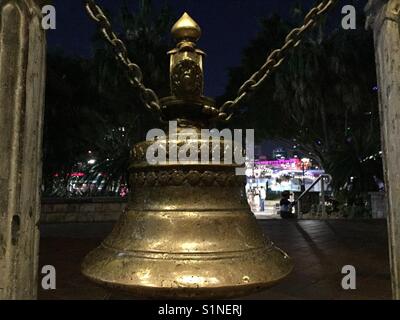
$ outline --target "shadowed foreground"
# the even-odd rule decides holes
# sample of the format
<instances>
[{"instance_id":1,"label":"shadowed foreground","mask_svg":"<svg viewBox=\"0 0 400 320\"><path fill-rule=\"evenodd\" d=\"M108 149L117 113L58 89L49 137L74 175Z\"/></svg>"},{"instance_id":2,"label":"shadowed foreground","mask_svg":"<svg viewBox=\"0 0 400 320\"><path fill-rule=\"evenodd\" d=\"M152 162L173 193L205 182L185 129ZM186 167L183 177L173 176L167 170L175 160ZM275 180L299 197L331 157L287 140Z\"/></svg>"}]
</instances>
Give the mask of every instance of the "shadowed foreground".
<instances>
[{"instance_id":1,"label":"shadowed foreground","mask_svg":"<svg viewBox=\"0 0 400 320\"><path fill-rule=\"evenodd\" d=\"M288 253L295 260L295 268L293 272L285 281L266 291L245 298L247 299L391 299L390 274L387 240L386 221L382 220L331 220L327 221L315 220L292 221L278 220L269 220L260 222L265 232L277 245ZM57 271L57 289L53 291L39 290L39 299L109 299L110 295L106 290L98 287L85 279L80 273L80 264L85 254L97 246L100 242L110 231L113 223L84 223L78 224L50 224L42 226L42 235L40 251L40 266L49 264L54 265ZM344 265L353 265L357 272L357 290L343 290L341 286L342 275L341 270Z\"/></svg>"}]
</instances>

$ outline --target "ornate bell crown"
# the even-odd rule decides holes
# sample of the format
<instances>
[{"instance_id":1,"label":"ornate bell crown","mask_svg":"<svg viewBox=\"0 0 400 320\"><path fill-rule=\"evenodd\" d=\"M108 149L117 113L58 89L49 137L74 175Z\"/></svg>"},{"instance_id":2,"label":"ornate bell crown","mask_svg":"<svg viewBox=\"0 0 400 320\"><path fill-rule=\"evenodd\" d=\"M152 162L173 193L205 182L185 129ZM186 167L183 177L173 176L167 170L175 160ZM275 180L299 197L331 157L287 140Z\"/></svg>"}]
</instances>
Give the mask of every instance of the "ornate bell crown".
<instances>
[{"instance_id":1,"label":"ornate bell crown","mask_svg":"<svg viewBox=\"0 0 400 320\"><path fill-rule=\"evenodd\" d=\"M174 38L179 42L184 41L191 41L196 42L200 39L202 32L200 26L190 17L188 13L185 12L181 17L174 25L171 30L171 33Z\"/></svg>"},{"instance_id":2,"label":"ornate bell crown","mask_svg":"<svg viewBox=\"0 0 400 320\"><path fill-rule=\"evenodd\" d=\"M177 22L172 26L171 33L177 44L175 48L168 52L170 59L170 80L171 96L163 98L160 102L163 104L163 109L166 116L167 120L174 120L199 126L204 126L211 116L204 114L205 106L214 107L215 103L213 99L204 96L204 79L203 60L205 53L201 50L197 48L197 42L202 34L200 26L185 12Z\"/></svg>"}]
</instances>

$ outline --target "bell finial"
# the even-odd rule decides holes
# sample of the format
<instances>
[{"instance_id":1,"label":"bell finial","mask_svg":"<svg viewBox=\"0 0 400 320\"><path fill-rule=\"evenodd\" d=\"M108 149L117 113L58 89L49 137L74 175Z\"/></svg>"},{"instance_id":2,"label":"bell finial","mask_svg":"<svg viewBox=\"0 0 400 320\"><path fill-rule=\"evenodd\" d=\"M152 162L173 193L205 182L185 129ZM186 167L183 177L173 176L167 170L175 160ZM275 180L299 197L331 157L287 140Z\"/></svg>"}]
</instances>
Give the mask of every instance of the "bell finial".
<instances>
[{"instance_id":1,"label":"bell finial","mask_svg":"<svg viewBox=\"0 0 400 320\"><path fill-rule=\"evenodd\" d=\"M185 40L193 41L194 42L198 41L201 36L201 29L199 25L185 12L181 17L174 25L172 28L171 32L173 37L179 42Z\"/></svg>"}]
</instances>

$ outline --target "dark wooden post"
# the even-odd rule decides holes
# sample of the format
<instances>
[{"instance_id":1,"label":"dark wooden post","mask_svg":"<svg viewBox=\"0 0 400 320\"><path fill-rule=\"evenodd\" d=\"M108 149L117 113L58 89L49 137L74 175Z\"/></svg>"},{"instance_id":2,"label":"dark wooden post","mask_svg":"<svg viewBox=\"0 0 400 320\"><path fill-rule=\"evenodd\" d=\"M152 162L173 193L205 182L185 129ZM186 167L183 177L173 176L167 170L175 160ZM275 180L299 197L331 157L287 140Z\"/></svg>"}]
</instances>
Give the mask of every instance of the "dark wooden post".
<instances>
[{"instance_id":1,"label":"dark wooden post","mask_svg":"<svg viewBox=\"0 0 400 320\"><path fill-rule=\"evenodd\" d=\"M38 229L40 210L41 161L43 114L45 75L45 36L41 24L41 8L35 0L0 0L0 299L36 299L37 286L39 233Z\"/></svg>"},{"instance_id":2,"label":"dark wooden post","mask_svg":"<svg viewBox=\"0 0 400 320\"><path fill-rule=\"evenodd\" d=\"M366 8L367 17L367 25L373 27L375 46L377 71L379 91L380 109L382 143L385 175L389 214L388 215L388 227L393 295L394 299L400 299L400 161L399 163L400 155L400 0L370 0Z\"/></svg>"}]
</instances>

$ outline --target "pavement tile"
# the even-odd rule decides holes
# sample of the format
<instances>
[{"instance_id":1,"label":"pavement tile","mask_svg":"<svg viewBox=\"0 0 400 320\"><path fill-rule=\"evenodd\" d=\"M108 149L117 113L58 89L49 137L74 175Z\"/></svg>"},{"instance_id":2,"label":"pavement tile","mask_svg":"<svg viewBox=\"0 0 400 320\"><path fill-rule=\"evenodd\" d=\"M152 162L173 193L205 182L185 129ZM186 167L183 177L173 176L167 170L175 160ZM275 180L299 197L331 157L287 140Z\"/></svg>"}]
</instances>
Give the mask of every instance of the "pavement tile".
<instances>
[{"instance_id":1,"label":"pavement tile","mask_svg":"<svg viewBox=\"0 0 400 320\"><path fill-rule=\"evenodd\" d=\"M300 299L329 299L350 300L377 299L391 299L390 268L388 254L386 223L384 220L311 220L291 221L278 219L276 220L259 220L264 232L277 245L285 251L294 259L295 267L293 272L282 282L267 290L244 298L247 299L262 299L277 300ZM40 266L47 264L55 265L57 272L57 290L51 291L39 290L39 298L53 300L76 299L113 299L111 293L87 280L80 273L80 264L84 256L99 244L112 228L112 224L70 224L63 224L42 226L43 234L40 251ZM341 272L343 265L353 265L356 269L356 276L357 286L356 290L345 290L340 286L343 276Z\"/></svg>"}]
</instances>

